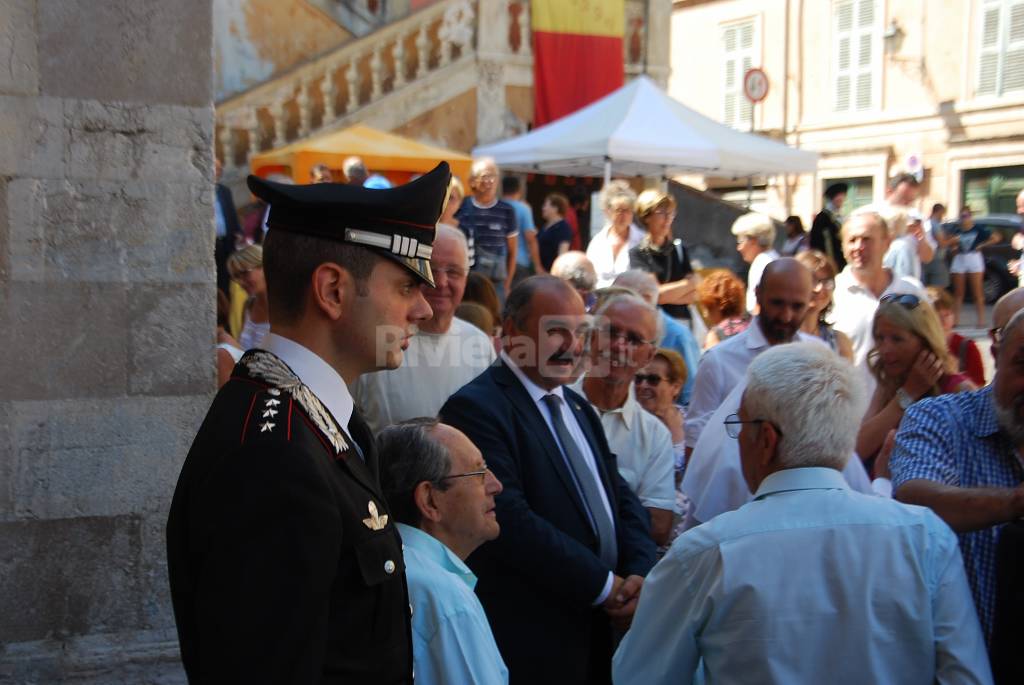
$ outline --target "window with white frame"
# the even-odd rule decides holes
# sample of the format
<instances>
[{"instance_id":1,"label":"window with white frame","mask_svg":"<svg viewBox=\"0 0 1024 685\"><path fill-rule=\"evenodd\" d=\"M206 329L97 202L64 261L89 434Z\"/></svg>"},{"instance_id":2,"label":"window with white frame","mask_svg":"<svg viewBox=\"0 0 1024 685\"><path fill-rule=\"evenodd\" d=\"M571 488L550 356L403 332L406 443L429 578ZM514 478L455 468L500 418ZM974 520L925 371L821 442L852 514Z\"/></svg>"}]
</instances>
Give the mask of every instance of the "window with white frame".
<instances>
[{"instance_id":1,"label":"window with white frame","mask_svg":"<svg viewBox=\"0 0 1024 685\"><path fill-rule=\"evenodd\" d=\"M877 0L834 0L833 5L833 109L838 112L849 112L869 110L875 106L875 93L880 43L880 14Z\"/></svg>"},{"instance_id":2,"label":"window with white frame","mask_svg":"<svg viewBox=\"0 0 1024 685\"><path fill-rule=\"evenodd\" d=\"M755 23L753 19L722 26L723 56L723 108L722 121L727 125L746 130L751 128L752 103L745 97L743 90L743 79L746 72L757 64L757 40Z\"/></svg>"},{"instance_id":3,"label":"window with white frame","mask_svg":"<svg viewBox=\"0 0 1024 685\"><path fill-rule=\"evenodd\" d=\"M1024 90L1024 0L985 0L981 7L978 76L976 94L981 95L1000 95L1007 92Z\"/></svg>"}]
</instances>

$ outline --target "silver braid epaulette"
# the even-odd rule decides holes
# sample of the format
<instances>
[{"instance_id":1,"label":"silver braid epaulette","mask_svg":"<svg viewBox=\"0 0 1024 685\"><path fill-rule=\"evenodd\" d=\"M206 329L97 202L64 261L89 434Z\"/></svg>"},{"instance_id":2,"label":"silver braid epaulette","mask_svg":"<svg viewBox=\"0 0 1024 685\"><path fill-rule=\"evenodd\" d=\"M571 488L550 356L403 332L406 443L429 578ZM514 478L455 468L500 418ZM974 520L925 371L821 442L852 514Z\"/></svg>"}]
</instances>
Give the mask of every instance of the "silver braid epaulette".
<instances>
[{"instance_id":1,"label":"silver braid epaulette","mask_svg":"<svg viewBox=\"0 0 1024 685\"><path fill-rule=\"evenodd\" d=\"M252 376L263 381L280 390L288 393L305 411L317 427L329 439L337 454L348 450L348 445L333 418L313 392L275 355L259 351L247 355L242 361Z\"/></svg>"}]
</instances>

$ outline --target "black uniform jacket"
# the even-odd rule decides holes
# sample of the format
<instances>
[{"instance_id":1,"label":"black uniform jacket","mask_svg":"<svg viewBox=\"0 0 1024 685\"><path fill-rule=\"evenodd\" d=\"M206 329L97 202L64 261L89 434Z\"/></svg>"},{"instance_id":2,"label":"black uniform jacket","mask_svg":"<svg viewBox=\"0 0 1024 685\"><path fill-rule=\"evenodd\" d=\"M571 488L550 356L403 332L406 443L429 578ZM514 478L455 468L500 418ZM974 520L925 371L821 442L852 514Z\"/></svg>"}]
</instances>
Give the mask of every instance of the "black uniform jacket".
<instances>
[{"instance_id":1,"label":"black uniform jacket","mask_svg":"<svg viewBox=\"0 0 1024 685\"><path fill-rule=\"evenodd\" d=\"M367 460L360 459L347 435L340 434L349 447L339 453L311 413L304 410L294 393L257 378L246 366L250 350L217 395L185 461L172 502L167 529L169 578L183 661L190 683L371 683L375 685L412 682L410 609L399 537L378 485L376 456L370 431L353 428Z\"/></svg>"}]
</instances>

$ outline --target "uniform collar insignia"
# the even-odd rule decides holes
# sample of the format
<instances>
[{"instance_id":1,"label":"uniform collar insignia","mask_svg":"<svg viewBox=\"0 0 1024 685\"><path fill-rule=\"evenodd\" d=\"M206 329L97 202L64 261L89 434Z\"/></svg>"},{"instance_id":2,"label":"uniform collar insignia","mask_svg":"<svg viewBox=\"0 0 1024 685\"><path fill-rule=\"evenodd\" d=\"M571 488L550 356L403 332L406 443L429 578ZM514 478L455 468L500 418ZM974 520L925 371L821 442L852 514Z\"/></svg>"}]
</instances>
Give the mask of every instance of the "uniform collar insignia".
<instances>
[{"instance_id":1,"label":"uniform collar insignia","mask_svg":"<svg viewBox=\"0 0 1024 685\"><path fill-rule=\"evenodd\" d=\"M376 504L371 499L368 504L368 510L370 517L362 520L365 525L371 530L376 531L382 530L387 524L389 518L387 514L379 515Z\"/></svg>"},{"instance_id":2,"label":"uniform collar insignia","mask_svg":"<svg viewBox=\"0 0 1024 685\"><path fill-rule=\"evenodd\" d=\"M316 396L277 356L265 351L255 351L246 355L242 361L252 377L264 381L272 386L268 392L272 395L279 395L281 391L287 392L300 405L323 435L327 438L337 454L348 450L348 445L330 413ZM268 407L271 402L278 405L278 400L269 400Z\"/></svg>"}]
</instances>

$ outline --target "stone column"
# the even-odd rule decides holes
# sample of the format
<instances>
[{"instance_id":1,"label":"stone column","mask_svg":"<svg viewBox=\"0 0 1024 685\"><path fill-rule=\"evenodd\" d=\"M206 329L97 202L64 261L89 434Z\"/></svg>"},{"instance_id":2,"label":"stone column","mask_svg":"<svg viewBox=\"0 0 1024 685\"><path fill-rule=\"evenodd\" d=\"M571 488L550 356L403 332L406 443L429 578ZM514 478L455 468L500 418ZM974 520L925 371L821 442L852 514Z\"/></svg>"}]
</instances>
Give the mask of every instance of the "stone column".
<instances>
[{"instance_id":1,"label":"stone column","mask_svg":"<svg viewBox=\"0 0 1024 685\"><path fill-rule=\"evenodd\" d=\"M0 602L0 682L184 683L167 583L164 529L170 500L181 464L215 389L215 303L212 144L212 0L68 0L60 2L5 0L0 6L0 161L0 416Z\"/></svg>"},{"instance_id":2,"label":"stone column","mask_svg":"<svg viewBox=\"0 0 1024 685\"><path fill-rule=\"evenodd\" d=\"M668 79L670 72L670 48L672 8L672 0L647 0L649 9L648 21L645 27L645 37L647 41L648 70L651 77L663 88L667 88Z\"/></svg>"},{"instance_id":3,"label":"stone column","mask_svg":"<svg viewBox=\"0 0 1024 685\"><path fill-rule=\"evenodd\" d=\"M511 52L509 44L509 16L507 0L480 0L477 6L478 73L477 94L477 142L481 144L493 142L506 137L505 118L507 107L504 72L504 64Z\"/></svg>"}]
</instances>

